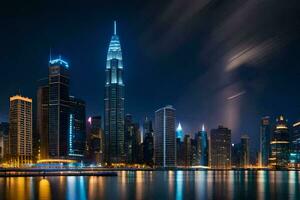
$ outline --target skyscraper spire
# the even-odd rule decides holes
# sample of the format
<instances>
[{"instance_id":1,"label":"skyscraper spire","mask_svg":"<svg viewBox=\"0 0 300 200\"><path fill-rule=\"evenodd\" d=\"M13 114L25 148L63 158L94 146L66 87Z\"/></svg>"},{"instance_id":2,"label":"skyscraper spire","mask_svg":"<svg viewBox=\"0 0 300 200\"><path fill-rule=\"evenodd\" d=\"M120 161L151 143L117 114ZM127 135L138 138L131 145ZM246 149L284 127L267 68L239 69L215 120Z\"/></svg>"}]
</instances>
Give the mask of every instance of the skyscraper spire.
<instances>
[{"instance_id":1,"label":"skyscraper spire","mask_svg":"<svg viewBox=\"0 0 300 200\"><path fill-rule=\"evenodd\" d=\"M118 34L117 33L116 26L116 19L114 22L114 35Z\"/></svg>"},{"instance_id":2,"label":"skyscraper spire","mask_svg":"<svg viewBox=\"0 0 300 200\"><path fill-rule=\"evenodd\" d=\"M205 127L203 123L202 126L202 131L205 131Z\"/></svg>"}]
</instances>

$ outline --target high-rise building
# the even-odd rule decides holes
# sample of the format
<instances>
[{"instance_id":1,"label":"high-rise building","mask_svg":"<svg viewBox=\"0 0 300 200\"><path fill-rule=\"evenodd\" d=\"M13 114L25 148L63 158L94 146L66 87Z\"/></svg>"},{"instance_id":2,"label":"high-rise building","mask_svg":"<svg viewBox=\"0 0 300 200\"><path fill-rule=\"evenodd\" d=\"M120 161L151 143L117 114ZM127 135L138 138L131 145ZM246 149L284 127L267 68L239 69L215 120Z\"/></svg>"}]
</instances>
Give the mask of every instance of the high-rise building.
<instances>
[{"instance_id":1,"label":"high-rise building","mask_svg":"<svg viewBox=\"0 0 300 200\"><path fill-rule=\"evenodd\" d=\"M201 131L199 131L194 134L194 140L192 140L192 147L194 148L193 153L194 153L193 158L194 156L192 163L193 161L193 165L200 165L201 158L202 154L202 135Z\"/></svg>"},{"instance_id":2,"label":"high-rise building","mask_svg":"<svg viewBox=\"0 0 300 200\"><path fill-rule=\"evenodd\" d=\"M70 113L69 122L68 143L68 156L74 158L81 160L82 160L85 153L86 145L86 125L85 121L86 117L85 110L85 103L84 101L79 99L72 96L69 97Z\"/></svg>"},{"instance_id":3,"label":"high-rise building","mask_svg":"<svg viewBox=\"0 0 300 200\"><path fill-rule=\"evenodd\" d=\"M289 159L289 144L290 146L289 137L289 129L287 120L281 114L276 120L276 124L275 124L271 142L271 156L269 160L270 162L271 167L275 169L285 169L288 167Z\"/></svg>"},{"instance_id":4,"label":"high-rise building","mask_svg":"<svg viewBox=\"0 0 300 200\"><path fill-rule=\"evenodd\" d=\"M201 143L198 143L197 139L196 138L196 134L194 140L192 137L190 140L191 145L190 160L190 165L193 166L198 166L200 162L201 152L198 150L201 150Z\"/></svg>"},{"instance_id":5,"label":"high-rise building","mask_svg":"<svg viewBox=\"0 0 300 200\"><path fill-rule=\"evenodd\" d=\"M241 155L240 164L242 168L246 168L249 167L250 156L249 143L249 136L247 135L243 135L241 138Z\"/></svg>"},{"instance_id":6,"label":"high-rise building","mask_svg":"<svg viewBox=\"0 0 300 200\"><path fill-rule=\"evenodd\" d=\"M207 132L205 129L204 124L202 125L201 136L201 150L200 165L204 166L208 166L208 150L209 152L208 144L209 146Z\"/></svg>"},{"instance_id":7,"label":"high-rise building","mask_svg":"<svg viewBox=\"0 0 300 200\"><path fill-rule=\"evenodd\" d=\"M208 150L209 152L208 145L208 138L207 133L205 129L204 125L202 125L202 129L196 133L195 132L194 140L195 138L196 154L196 161L195 165L209 166L208 165Z\"/></svg>"},{"instance_id":8,"label":"high-rise building","mask_svg":"<svg viewBox=\"0 0 300 200\"><path fill-rule=\"evenodd\" d=\"M124 135L124 152L126 159L124 160L128 163L133 163L132 153L133 151L133 145L134 129L132 115L130 114L126 114L125 118Z\"/></svg>"},{"instance_id":9,"label":"high-rise building","mask_svg":"<svg viewBox=\"0 0 300 200\"><path fill-rule=\"evenodd\" d=\"M10 97L9 123L9 147L10 161L12 165L16 166L20 166L24 164L28 164L32 162L32 99L18 95Z\"/></svg>"},{"instance_id":10,"label":"high-rise building","mask_svg":"<svg viewBox=\"0 0 300 200\"><path fill-rule=\"evenodd\" d=\"M143 131L144 135L143 142L143 159L144 163L150 166L154 165L153 164L153 161L154 147L153 132L152 121L146 117L146 118L143 125Z\"/></svg>"},{"instance_id":11,"label":"high-rise building","mask_svg":"<svg viewBox=\"0 0 300 200\"><path fill-rule=\"evenodd\" d=\"M260 155L261 153L259 164L261 166L268 166L269 164L269 160L271 148L270 146L271 138L271 130L270 117L268 116L261 118L260 133Z\"/></svg>"},{"instance_id":12,"label":"high-rise building","mask_svg":"<svg viewBox=\"0 0 300 200\"><path fill-rule=\"evenodd\" d=\"M102 128L102 120L101 116L92 116L94 117L89 117L88 122L88 142L89 158L90 162L96 164L104 164L105 143L104 132Z\"/></svg>"},{"instance_id":13,"label":"high-rise building","mask_svg":"<svg viewBox=\"0 0 300 200\"><path fill-rule=\"evenodd\" d=\"M179 121L179 123L176 130L176 138L180 138L180 139L183 143L184 137L184 135L182 127L180 123Z\"/></svg>"},{"instance_id":14,"label":"high-rise building","mask_svg":"<svg viewBox=\"0 0 300 200\"><path fill-rule=\"evenodd\" d=\"M237 144L232 143L231 150L231 164L232 168L239 168L241 167L240 163L241 165L241 143L235 143Z\"/></svg>"},{"instance_id":15,"label":"high-rise building","mask_svg":"<svg viewBox=\"0 0 300 200\"><path fill-rule=\"evenodd\" d=\"M39 137L40 157L40 159L47 159L49 155L48 144L49 140L48 139L48 129L49 99L49 89L48 80L47 78L47 82L42 79L40 82L40 86L38 87L37 94L37 113L36 117L37 127L37 133Z\"/></svg>"},{"instance_id":16,"label":"high-rise building","mask_svg":"<svg viewBox=\"0 0 300 200\"><path fill-rule=\"evenodd\" d=\"M192 148L191 139L189 135L185 135L184 137L183 148L183 157L184 165L185 167L189 167L192 163L191 161L192 155Z\"/></svg>"},{"instance_id":17,"label":"high-rise building","mask_svg":"<svg viewBox=\"0 0 300 200\"><path fill-rule=\"evenodd\" d=\"M155 126L154 137L155 165L158 167L175 167L176 165L176 144L175 137L176 139L175 130L175 109L171 106L167 106L157 110L155 113Z\"/></svg>"},{"instance_id":18,"label":"high-rise building","mask_svg":"<svg viewBox=\"0 0 300 200\"><path fill-rule=\"evenodd\" d=\"M292 168L296 169L300 169L300 121L297 122L293 124L292 132L290 138L290 151L289 166Z\"/></svg>"},{"instance_id":19,"label":"high-rise building","mask_svg":"<svg viewBox=\"0 0 300 200\"><path fill-rule=\"evenodd\" d=\"M140 154L139 156L140 150L140 146L141 138L138 124L133 122L132 117L129 113L125 117L125 148L126 162L130 164L134 164L139 163L140 159L139 160Z\"/></svg>"},{"instance_id":20,"label":"high-rise building","mask_svg":"<svg viewBox=\"0 0 300 200\"><path fill-rule=\"evenodd\" d=\"M177 166L184 166L184 152L183 143L180 138L176 138L176 162Z\"/></svg>"},{"instance_id":21,"label":"high-rise building","mask_svg":"<svg viewBox=\"0 0 300 200\"><path fill-rule=\"evenodd\" d=\"M113 163L119 163L124 161L124 94L123 71L122 54L120 42L119 38L116 31L116 22L114 22L114 34L112 35L107 54L106 69L105 100L104 98L105 107L104 126L106 138L106 160L108 164Z\"/></svg>"},{"instance_id":22,"label":"high-rise building","mask_svg":"<svg viewBox=\"0 0 300 200\"><path fill-rule=\"evenodd\" d=\"M216 129L212 129L211 131L210 138L211 164L211 168L214 169L230 169L231 167L231 130L222 126L220 126Z\"/></svg>"},{"instance_id":23,"label":"high-rise building","mask_svg":"<svg viewBox=\"0 0 300 200\"><path fill-rule=\"evenodd\" d=\"M68 157L69 126L70 120L69 90L69 67L68 63L60 58L52 60L49 61L49 108L48 121L48 146L49 156L52 158L59 158Z\"/></svg>"},{"instance_id":24,"label":"high-rise building","mask_svg":"<svg viewBox=\"0 0 300 200\"><path fill-rule=\"evenodd\" d=\"M8 160L7 159L9 155L9 123L5 122L1 122L3 123L0 123L0 147L1 145L0 159L4 160Z\"/></svg>"}]
</instances>

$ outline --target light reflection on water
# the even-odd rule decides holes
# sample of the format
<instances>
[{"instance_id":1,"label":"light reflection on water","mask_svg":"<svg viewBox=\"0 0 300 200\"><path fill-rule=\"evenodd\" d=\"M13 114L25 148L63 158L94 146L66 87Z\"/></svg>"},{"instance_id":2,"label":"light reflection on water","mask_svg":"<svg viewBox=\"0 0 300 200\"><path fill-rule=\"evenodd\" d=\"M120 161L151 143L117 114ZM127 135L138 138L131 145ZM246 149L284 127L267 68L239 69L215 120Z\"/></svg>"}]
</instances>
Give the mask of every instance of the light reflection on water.
<instances>
[{"instance_id":1,"label":"light reflection on water","mask_svg":"<svg viewBox=\"0 0 300 200\"><path fill-rule=\"evenodd\" d=\"M44 179L39 177L29 178L20 177L18 178L0 178L0 199L24 200L35 199L47 200L56 199L66 199L71 200L78 199L82 200L91 199L174 199L178 200L185 199L254 199L262 200L265 199L300 199L300 171L259 171L140 171L132 172L122 171L118 173L118 177L77 177L73 176L65 177L48 177Z\"/></svg>"}]
</instances>

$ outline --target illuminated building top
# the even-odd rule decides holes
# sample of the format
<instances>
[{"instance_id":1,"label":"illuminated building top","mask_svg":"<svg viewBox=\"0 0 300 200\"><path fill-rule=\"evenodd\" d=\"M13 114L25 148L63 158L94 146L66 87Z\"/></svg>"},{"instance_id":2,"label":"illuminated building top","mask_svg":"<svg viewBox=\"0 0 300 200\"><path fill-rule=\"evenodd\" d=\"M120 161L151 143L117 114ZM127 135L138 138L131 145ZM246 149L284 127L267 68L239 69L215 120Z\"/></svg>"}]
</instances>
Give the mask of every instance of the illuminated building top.
<instances>
[{"instance_id":1,"label":"illuminated building top","mask_svg":"<svg viewBox=\"0 0 300 200\"><path fill-rule=\"evenodd\" d=\"M62 66L66 68L69 68L69 64L60 57L57 59L53 59L49 61L49 64L52 66L57 65Z\"/></svg>"},{"instance_id":2,"label":"illuminated building top","mask_svg":"<svg viewBox=\"0 0 300 200\"><path fill-rule=\"evenodd\" d=\"M108 50L107 57L107 63L106 68L108 69L112 67L110 61L113 59L117 59L119 61L118 66L118 68L123 68L122 58L122 54L120 41L116 31L116 21L114 21L114 34L112 35Z\"/></svg>"},{"instance_id":3,"label":"illuminated building top","mask_svg":"<svg viewBox=\"0 0 300 200\"><path fill-rule=\"evenodd\" d=\"M28 102L32 102L32 99L25 97L23 97L19 95L15 95L15 96L10 97L10 101L19 100L20 100Z\"/></svg>"}]
</instances>

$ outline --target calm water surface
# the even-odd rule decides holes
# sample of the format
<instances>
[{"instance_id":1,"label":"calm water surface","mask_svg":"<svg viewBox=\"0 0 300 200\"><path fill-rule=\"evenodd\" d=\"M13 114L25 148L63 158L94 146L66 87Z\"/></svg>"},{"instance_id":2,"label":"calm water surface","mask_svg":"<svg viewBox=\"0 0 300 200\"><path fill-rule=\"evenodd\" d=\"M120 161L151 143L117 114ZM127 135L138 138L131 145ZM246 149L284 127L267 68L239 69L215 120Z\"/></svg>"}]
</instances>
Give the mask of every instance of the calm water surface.
<instances>
[{"instance_id":1,"label":"calm water surface","mask_svg":"<svg viewBox=\"0 0 300 200\"><path fill-rule=\"evenodd\" d=\"M44 179L37 177L32 178L28 177L10 178L0 178L0 199L22 200L23 199L67 199L71 200L78 199L82 200L89 199L108 199L112 200L117 199L177 199L252 199L300 199L300 171L269 171L187 171L141 171L131 172L121 171L117 177L75 177L71 176L67 177L48 177Z\"/></svg>"}]
</instances>

